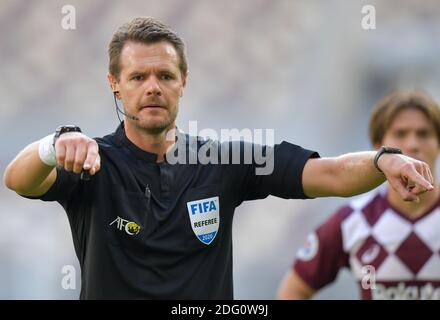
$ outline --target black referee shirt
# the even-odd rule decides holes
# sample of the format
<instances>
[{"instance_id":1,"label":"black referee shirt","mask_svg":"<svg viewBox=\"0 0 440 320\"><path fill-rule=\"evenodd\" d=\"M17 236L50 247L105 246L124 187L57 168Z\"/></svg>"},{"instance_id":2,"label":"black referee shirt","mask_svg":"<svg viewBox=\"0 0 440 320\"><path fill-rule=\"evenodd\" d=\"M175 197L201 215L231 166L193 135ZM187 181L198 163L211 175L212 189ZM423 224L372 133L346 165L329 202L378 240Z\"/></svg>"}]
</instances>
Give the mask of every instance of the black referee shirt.
<instances>
[{"instance_id":1,"label":"black referee shirt","mask_svg":"<svg viewBox=\"0 0 440 320\"><path fill-rule=\"evenodd\" d=\"M274 169L272 175L255 175L256 163L228 164L172 164L168 161L156 163L157 156L140 149L127 138L122 123L115 132L102 138L96 138L100 148L101 170L88 181L80 180L78 175L57 167L57 178L51 189L39 199L46 201L57 201L64 207L70 223L75 249L82 271L80 299L233 299L232 248L232 225L234 209L246 200L261 199L271 195L286 198L307 198L303 192L301 180L304 164L311 157L320 157L317 153L286 142L274 146ZM220 150L226 145L208 140L197 139L197 149L209 143ZM188 146L189 136L178 132L177 139ZM229 142L229 146L239 143L242 155L244 142ZM188 157L196 149L189 147L185 149Z\"/></svg>"}]
</instances>

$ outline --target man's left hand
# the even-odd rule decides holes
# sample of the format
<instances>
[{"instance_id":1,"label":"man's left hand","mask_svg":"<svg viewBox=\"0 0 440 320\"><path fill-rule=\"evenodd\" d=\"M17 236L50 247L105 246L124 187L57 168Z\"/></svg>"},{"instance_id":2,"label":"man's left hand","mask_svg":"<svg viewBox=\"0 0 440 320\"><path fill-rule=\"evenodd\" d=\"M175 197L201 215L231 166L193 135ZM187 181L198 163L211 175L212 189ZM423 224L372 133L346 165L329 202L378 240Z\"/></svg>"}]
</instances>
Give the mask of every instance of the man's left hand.
<instances>
[{"instance_id":1,"label":"man's left hand","mask_svg":"<svg viewBox=\"0 0 440 320\"><path fill-rule=\"evenodd\" d=\"M433 185L434 181L430 168L426 163L400 154L383 154L378 161L378 165L385 175L391 187L393 187L401 196L403 200L419 202L419 195L434 189Z\"/></svg>"}]
</instances>

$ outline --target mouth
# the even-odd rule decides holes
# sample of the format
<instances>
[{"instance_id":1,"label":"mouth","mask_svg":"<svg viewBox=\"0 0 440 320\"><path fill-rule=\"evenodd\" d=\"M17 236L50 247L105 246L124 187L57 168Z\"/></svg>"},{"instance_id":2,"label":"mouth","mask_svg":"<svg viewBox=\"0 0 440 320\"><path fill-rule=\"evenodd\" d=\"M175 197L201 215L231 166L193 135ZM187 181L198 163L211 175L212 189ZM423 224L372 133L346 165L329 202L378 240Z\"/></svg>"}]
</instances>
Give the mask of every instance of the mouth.
<instances>
[{"instance_id":1,"label":"mouth","mask_svg":"<svg viewBox=\"0 0 440 320\"><path fill-rule=\"evenodd\" d=\"M142 105L141 110L144 109L155 109L164 108L163 106L159 105L145 105L147 106L143 106Z\"/></svg>"}]
</instances>

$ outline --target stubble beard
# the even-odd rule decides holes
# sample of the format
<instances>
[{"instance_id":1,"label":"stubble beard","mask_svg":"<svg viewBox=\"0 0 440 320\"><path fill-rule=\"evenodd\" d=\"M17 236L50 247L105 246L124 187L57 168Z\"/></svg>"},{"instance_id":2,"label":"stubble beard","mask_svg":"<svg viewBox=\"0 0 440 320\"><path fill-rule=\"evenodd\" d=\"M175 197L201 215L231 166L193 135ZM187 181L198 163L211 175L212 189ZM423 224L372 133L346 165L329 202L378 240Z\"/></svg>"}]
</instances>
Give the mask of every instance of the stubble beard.
<instances>
[{"instance_id":1,"label":"stubble beard","mask_svg":"<svg viewBox=\"0 0 440 320\"><path fill-rule=\"evenodd\" d=\"M178 108L176 107L175 111L169 114L170 115L161 121L152 123L148 119L130 120L138 130L143 132L149 135L159 135L172 129L174 123L177 117Z\"/></svg>"}]
</instances>

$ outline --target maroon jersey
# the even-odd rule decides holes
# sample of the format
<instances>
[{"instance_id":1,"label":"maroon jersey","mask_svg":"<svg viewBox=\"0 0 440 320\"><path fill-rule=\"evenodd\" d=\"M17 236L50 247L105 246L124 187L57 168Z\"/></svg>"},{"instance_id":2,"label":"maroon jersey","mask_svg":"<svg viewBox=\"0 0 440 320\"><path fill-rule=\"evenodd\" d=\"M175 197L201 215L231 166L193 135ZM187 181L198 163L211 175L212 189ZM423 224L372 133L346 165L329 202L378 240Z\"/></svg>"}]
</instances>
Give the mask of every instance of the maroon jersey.
<instances>
[{"instance_id":1,"label":"maroon jersey","mask_svg":"<svg viewBox=\"0 0 440 320\"><path fill-rule=\"evenodd\" d=\"M321 288L335 279L340 268L345 266L350 268L360 285L361 294L363 299L440 299L440 201L416 220L408 218L390 205L386 197L386 190L369 193L354 200L347 206L343 207L322 224L317 230L309 235L305 244L298 252L294 268L297 273L308 285L316 290Z\"/></svg>"}]
</instances>

